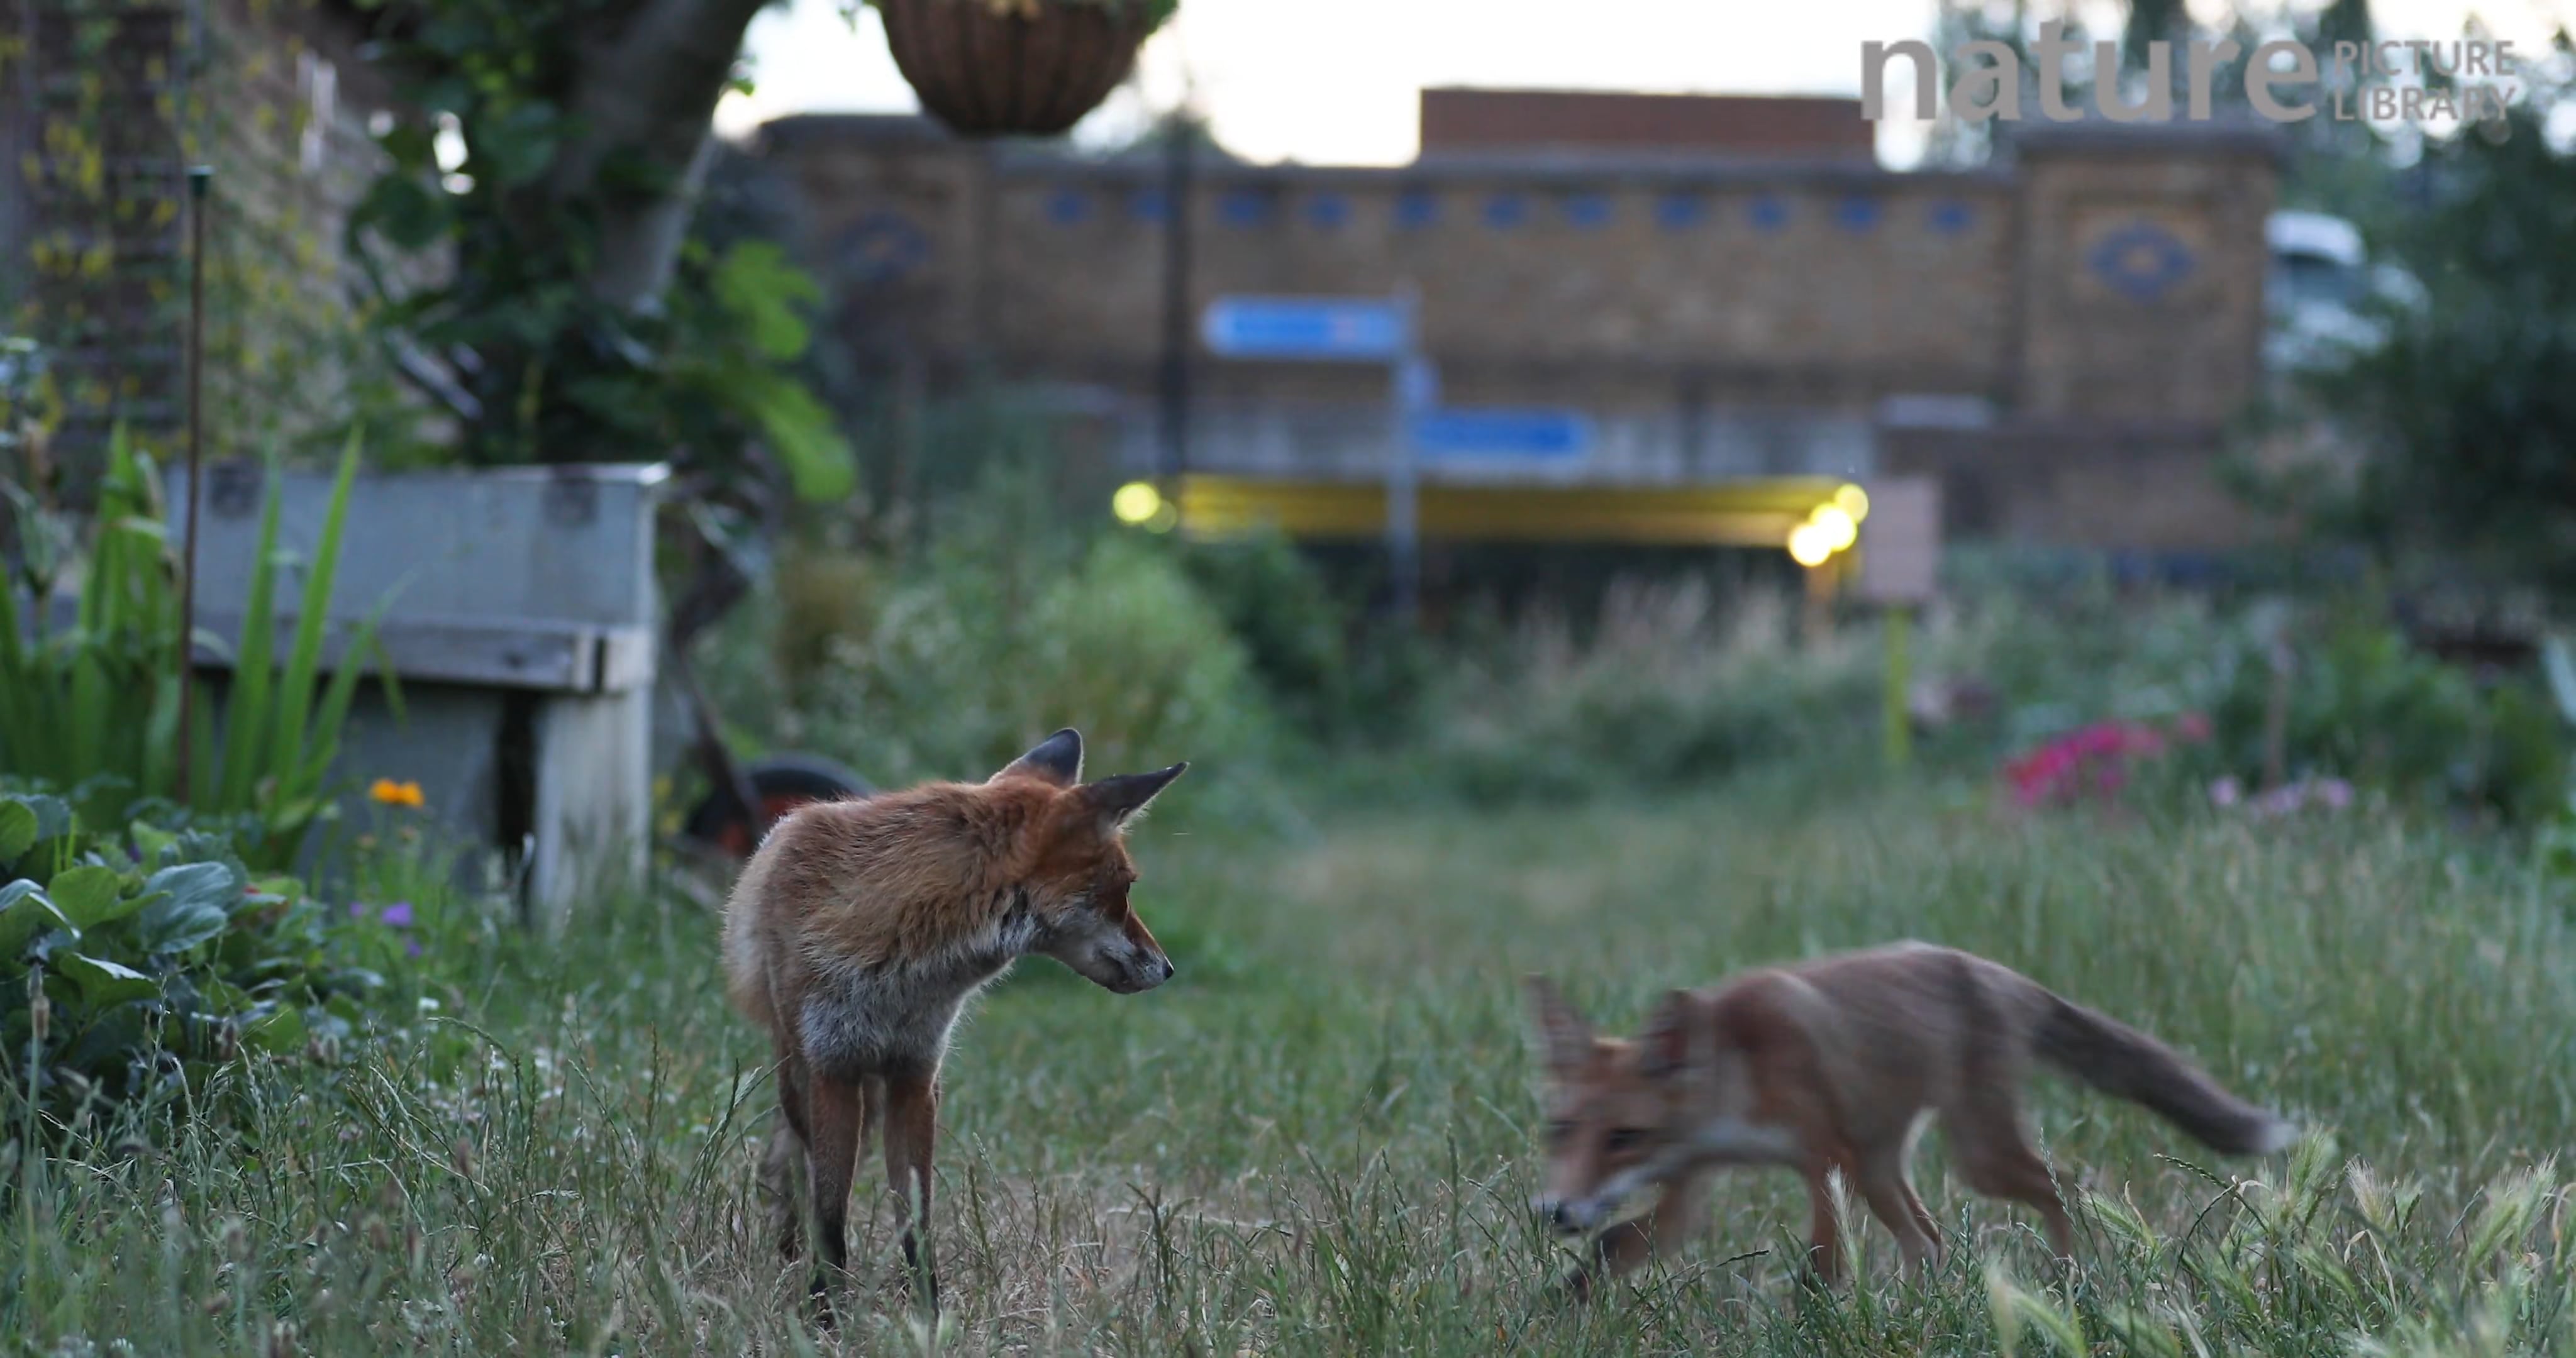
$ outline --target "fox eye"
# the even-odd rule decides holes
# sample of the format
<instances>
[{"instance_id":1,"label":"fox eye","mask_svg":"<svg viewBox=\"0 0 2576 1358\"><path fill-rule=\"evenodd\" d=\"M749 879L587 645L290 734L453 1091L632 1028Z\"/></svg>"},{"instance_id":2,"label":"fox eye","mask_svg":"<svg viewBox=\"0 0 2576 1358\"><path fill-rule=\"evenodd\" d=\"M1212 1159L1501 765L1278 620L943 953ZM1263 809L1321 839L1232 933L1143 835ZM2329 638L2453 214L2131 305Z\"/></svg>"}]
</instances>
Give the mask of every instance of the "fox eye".
<instances>
[{"instance_id":1,"label":"fox eye","mask_svg":"<svg viewBox=\"0 0 2576 1358\"><path fill-rule=\"evenodd\" d=\"M1573 1135L1574 1125L1571 1120L1557 1119L1549 1123L1546 1132L1547 1140L1553 1144L1563 1143Z\"/></svg>"},{"instance_id":2,"label":"fox eye","mask_svg":"<svg viewBox=\"0 0 2576 1358\"><path fill-rule=\"evenodd\" d=\"M1631 1128L1621 1128L1612 1130L1606 1139L1605 1149L1613 1154L1631 1149L1644 1141L1647 1134L1644 1130Z\"/></svg>"}]
</instances>

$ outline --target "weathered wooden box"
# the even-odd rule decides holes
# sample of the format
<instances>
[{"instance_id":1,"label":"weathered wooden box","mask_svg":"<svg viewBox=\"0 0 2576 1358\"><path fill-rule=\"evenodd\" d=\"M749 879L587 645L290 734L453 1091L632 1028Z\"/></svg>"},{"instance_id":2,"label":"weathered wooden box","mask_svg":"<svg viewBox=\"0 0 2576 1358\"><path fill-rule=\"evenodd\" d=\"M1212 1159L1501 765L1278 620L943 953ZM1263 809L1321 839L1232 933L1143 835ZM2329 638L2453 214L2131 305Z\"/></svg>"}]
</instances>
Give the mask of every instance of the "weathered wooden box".
<instances>
[{"instance_id":1,"label":"weathered wooden box","mask_svg":"<svg viewBox=\"0 0 2576 1358\"><path fill-rule=\"evenodd\" d=\"M399 717L378 685L366 684L351 716L335 771L346 824L365 824L367 788L378 777L420 784L428 816L455 837L496 848L518 876L523 905L540 921L557 924L574 904L640 883L649 858L651 736L659 609L653 573L654 514L668 470L657 463L361 475L353 483L331 597L326 666L341 663L360 624L374 616L381 648L399 683ZM196 558L198 629L228 642L241 634L269 473L253 463L207 467ZM322 472L282 473L278 545L289 559L274 592L281 655L294 629L307 571L328 511L333 478ZM170 519L184 530L187 470L168 472ZM222 671L230 657L200 645L200 668Z\"/></svg>"}]
</instances>

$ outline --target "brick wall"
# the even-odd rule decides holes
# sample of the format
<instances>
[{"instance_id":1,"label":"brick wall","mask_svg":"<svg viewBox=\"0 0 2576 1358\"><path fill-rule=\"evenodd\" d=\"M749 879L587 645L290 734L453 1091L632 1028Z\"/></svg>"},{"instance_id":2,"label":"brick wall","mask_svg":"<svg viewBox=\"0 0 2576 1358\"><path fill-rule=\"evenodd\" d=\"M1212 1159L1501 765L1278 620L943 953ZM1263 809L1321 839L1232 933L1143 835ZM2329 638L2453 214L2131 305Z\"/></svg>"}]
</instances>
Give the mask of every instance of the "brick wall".
<instances>
[{"instance_id":1,"label":"brick wall","mask_svg":"<svg viewBox=\"0 0 2576 1358\"><path fill-rule=\"evenodd\" d=\"M2208 509L2217 432L2252 391L2259 372L2265 218L2277 171L2269 141L2210 130L2041 129L2022 136L2008 165L1976 173L1897 173L1849 163L1558 151L1429 159L1398 169L1202 165L1189 198L1191 313L1222 294L1418 294L1427 347L1451 403L1576 407L1595 418L1602 437L1576 476L1599 481L1676 482L1767 472L1866 473L1884 443L1872 419L1891 397L1961 397L1992 412L1988 427L2034 448L2108 447L2153 473L2097 466L2072 480L2015 473L2002 483L2098 503L2099 513L2018 508L1986 518L1999 531L2182 536L2243 526ZM1022 376L1090 385L1130 409L1131 456L1150 466L1153 396L1163 342L1166 182L1158 160L1104 161L963 145L909 119L795 118L770 125L762 152L799 186L849 333L880 354L908 353L953 372L991 363ZM1365 369L1216 362L1192 343L1196 465L1358 476L1383 458L1386 375ZM1976 442L1943 444L1941 464L1968 476Z\"/></svg>"},{"instance_id":2,"label":"brick wall","mask_svg":"<svg viewBox=\"0 0 2576 1358\"><path fill-rule=\"evenodd\" d=\"M2020 270L2025 306L2020 332L2021 409L2029 415L2224 421L2252 395L2259 377L2264 314L2264 224L2276 201L2277 171L2271 139L2246 130L2183 128L2065 129L2047 138L2026 138L2019 154L2028 247Z\"/></svg>"},{"instance_id":3,"label":"brick wall","mask_svg":"<svg viewBox=\"0 0 2576 1358\"><path fill-rule=\"evenodd\" d=\"M357 346L342 241L346 217L384 163L367 127L370 113L390 106L391 92L360 59L347 21L312 0L213 0L97 6L70 0L0 0L0 145L14 152L0 169L0 259L17 287L0 292L0 329L30 334L46 346L63 405L55 447L77 472L118 420L144 440L170 443L184 424L188 165L209 164L216 170L208 222L207 427L209 456L263 452L344 415Z\"/></svg>"},{"instance_id":4,"label":"brick wall","mask_svg":"<svg viewBox=\"0 0 2576 1358\"><path fill-rule=\"evenodd\" d=\"M1858 166L1533 156L1492 163L1428 163L1397 170L1205 165L1190 197L1192 307L1232 293L1385 293L1405 283L1419 289L1427 344L1453 402L1580 406L1625 429L1617 462L1644 480L1752 470L1852 470L1848 426L1889 393L1930 390L1998 399L2014 353L2007 256L2015 202L2011 180L1990 173L1893 176ZM1155 161L1105 162L964 148L904 119L808 118L772 124L763 151L797 183L850 334L875 353L916 352L953 371L991 360L1018 374L1096 385L1137 398L1151 391L1162 352L1164 173ZM1209 424L1347 426L1361 443L1387 388L1381 372L1199 361L1192 372L1197 404ZM1358 458L1323 438L1315 457Z\"/></svg>"}]
</instances>

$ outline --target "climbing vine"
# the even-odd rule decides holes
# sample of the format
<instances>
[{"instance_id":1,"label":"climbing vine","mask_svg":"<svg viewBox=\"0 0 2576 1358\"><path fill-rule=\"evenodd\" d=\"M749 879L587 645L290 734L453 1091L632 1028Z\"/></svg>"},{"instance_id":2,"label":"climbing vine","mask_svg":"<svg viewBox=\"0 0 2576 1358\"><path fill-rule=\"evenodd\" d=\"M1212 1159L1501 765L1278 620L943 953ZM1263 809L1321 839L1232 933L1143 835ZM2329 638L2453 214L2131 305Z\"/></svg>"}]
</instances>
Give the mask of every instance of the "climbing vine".
<instances>
[{"instance_id":1,"label":"climbing vine","mask_svg":"<svg viewBox=\"0 0 2576 1358\"><path fill-rule=\"evenodd\" d=\"M215 167L207 209L205 388L208 454L217 457L329 444L345 425L399 409L401 395L361 341L367 319L337 286L336 236L327 229L374 167L363 135L333 126L334 66L306 40L317 0L236 0L208 5L202 25L187 24L179 10L107 0L19 0L12 31L0 38L0 86L28 93L30 151L12 171L24 198L0 297L0 329L23 348L0 420L55 456L39 459L75 504L95 482L108 426L121 422L144 444L168 449L185 421L188 166Z\"/></svg>"}]
</instances>

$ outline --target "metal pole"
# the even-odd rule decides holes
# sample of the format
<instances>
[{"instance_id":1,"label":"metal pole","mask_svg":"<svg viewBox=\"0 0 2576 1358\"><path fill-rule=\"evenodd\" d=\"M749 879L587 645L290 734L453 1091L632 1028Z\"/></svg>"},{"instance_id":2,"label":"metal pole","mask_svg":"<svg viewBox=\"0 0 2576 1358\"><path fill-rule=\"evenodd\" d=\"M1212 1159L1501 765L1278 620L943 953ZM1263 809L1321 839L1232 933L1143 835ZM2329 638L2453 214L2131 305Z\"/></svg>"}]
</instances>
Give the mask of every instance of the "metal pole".
<instances>
[{"instance_id":1,"label":"metal pole","mask_svg":"<svg viewBox=\"0 0 2576 1358\"><path fill-rule=\"evenodd\" d=\"M1414 417L1432 403L1433 372L1420 347L1417 290L1409 284L1399 287L1396 299L1403 329L1402 354L1395 367L1391 395L1392 424L1387 461L1387 538L1394 611L1399 619L1410 624L1417 617L1419 598L1417 467L1414 452Z\"/></svg>"},{"instance_id":2,"label":"metal pole","mask_svg":"<svg viewBox=\"0 0 2576 1358\"><path fill-rule=\"evenodd\" d=\"M1160 399L1163 499L1179 513L1181 484L1189 465L1189 346L1191 337L1190 274L1190 213L1193 163L1192 127L1186 105L1173 111L1168 121L1164 183L1164 317Z\"/></svg>"},{"instance_id":3,"label":"metal pole","mask_svg":"<svg viewBox=\"0 0 2576 1358\"><path fill-rule=\"evenodd\" d=\"M182 597L177 666L179 680L175 800L184 807L191 804L191 767L194 679L193 650L198 544L198 510L202 495L202 365L204 294L204 239L212 166L198 165L188 171L190 194L190 294L186 365L188 419L186 453L188 468L185 514L185 544L182 565Z\"/></svg>"},{"instance_id":4,"label":"metal pole","mask_svg":"<svg viewBox=\"0 0 2576 1358\"><path fill-rule=\"evenodd\" d=\"M1887 764L1891 770L1903 770L1910 762L1910 728L1907 697L1910 684L1910 662L1909 647L1911 615L1907 607L1899 603L1885 612L1886 668L1884 702L1884 746Z\"/></svg>"}]
</instances>

